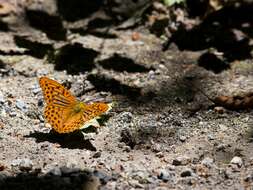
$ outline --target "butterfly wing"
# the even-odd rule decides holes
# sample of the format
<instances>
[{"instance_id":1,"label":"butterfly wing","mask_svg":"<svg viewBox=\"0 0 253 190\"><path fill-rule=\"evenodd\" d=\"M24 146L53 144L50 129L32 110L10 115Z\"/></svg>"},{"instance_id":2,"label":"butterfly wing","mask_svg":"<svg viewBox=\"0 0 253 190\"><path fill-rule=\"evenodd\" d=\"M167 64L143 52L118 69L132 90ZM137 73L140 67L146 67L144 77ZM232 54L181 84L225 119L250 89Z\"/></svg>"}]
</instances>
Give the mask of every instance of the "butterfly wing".
<instances>
[{"instance_id":1,"label":"butterfly wing","mask_svg":"<svg viewBox=\"0 0 253 190\"><path fill-rule=\"evenodd\" d=\"M56 131L60 133L64 133L65 131L62 127L66 118L69 118L72 112L73 108L77 103L77 101L75 97L66 89L62 85L57 82L46 77L42 77L39 79L39 83L41 87L43 92L44 98L47 104L44 111L44 115L47 121L55 130Z\"/></svg>"},{"instance_id":2,"label":"butterfly wing","mask_svg":"<svg viewBox=\"0 0 253 190\"><path fill-rule=\"evenodd\" d=\"M68 106L77 102L76 98L66 89L65 90L64 86L55 81L50 79L46 77L41 77L39 80L40 87L41 87L43 92L44 98L47 104L48 105L52 104L59 107L60 106L64 107Z\"/></svg>"},{"instance_id":3,"label":"butterfly wing","mask_svg":"<svg viewBox=\"0 0 253 190\"><path fill-rule=\"evenodd\" d=\"M85 104L85 108L83 110L83 115L82 115L84 122L86 122L108 111L110 107L108 104L104 103L94 103L86 105Z\"/></svg>"},{"instance_id":4,"label":"butterfly wing","mask_svg":"<svg viewBox=\"0 0 253 190\"><path fill-rule=\"evenodd\" d=\"M67 109L63 110L63 115L68 116L64 118L62 126L58 131L60 133L68 133L76 130L81 128L86 124L90 122L91 120L104 113L108 111L110 107L108 104L104 103L95 103L88 105L87 105L83 103L78 103L81 104L84 106L81 112L77 113L70 112L69 113Z\"/></svg>"},{"instance_id":5,"label":"butterfly wing","mask_svg":"<svg viewBox=\"0 0 253 190\"><path fill-rule=\"evenodd\" d=\"M78 129L80 129L80 128L84 122L82 117L82 113L81 112L77 113L74 114L70 112L69 114L68 112L68 116L64 122L62 126L58 132L61 133L69 133L74 131Z\"/></svg>"}]
</instances>

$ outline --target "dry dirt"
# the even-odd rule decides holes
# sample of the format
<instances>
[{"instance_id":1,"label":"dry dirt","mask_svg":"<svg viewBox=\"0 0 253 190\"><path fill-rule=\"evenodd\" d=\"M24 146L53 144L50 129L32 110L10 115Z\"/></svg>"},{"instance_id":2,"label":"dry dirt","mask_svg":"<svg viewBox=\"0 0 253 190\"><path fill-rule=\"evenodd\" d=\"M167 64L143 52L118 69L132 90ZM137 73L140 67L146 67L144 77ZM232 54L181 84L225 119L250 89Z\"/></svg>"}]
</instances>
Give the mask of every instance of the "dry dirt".
<instances>
[{"instance_id":1,"label":"dry dirt","mask_svg":"<svg viewBox=\"0 0 253 190\"><path fill-rule=\"evenodd\" d=\"M197 65L197 61L202 51L179 51L173 43L167 51L162 51L163 40L151 34L144 28L134 29L141 35L137 41L132 39L133 30L109 30L113 37L106 38L93 35L67 32L66 40L59 41L50 39L44 32L22 23L13 29L0 32L0 172L0 189L120 189L253 189L253 155L252 110L234 111L222 109L222 113L215 111L213 104L202 92L212 98L221 95L237 95L253 91L252 59L232 62L230 68L216 74ZM96 130L91 127L84 136L78 132L65 135L59 135L46 128L43 116L44 101L37 79L42 76L46 76L64 84L79 99L86 102L103 101L116 103L111 111L101 122L101 128Z\"/></svg>"}]
</instances>

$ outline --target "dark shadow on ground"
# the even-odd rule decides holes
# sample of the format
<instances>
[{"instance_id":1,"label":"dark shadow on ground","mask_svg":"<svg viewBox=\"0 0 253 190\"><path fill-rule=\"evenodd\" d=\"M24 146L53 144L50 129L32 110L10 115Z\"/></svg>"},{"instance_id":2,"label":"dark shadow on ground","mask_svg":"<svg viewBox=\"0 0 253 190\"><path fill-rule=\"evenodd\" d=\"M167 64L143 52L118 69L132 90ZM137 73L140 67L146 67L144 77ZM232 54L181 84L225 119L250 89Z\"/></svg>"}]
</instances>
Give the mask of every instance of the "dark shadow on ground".
<instances>
[{"instance_id":1,"label":"dark shadow on ground","mask_svg":"<svg viewBox=\"0 0 253 190\"><path fill-rule=\"evenodd\" d=\"M91 143L89 140L85 140L84 137L81 132L75 132L67 134L59 134L55 132L51 131L49 132L51 133L44 133L36 131L24 137L31 138L35 138L38 143L47 141L53 143L58 143L60 144L62 148L77 149L85 149L93 151L96 151L96 149Z\"/></svg>"},{"instance_id":2,"label":"dark shadow on ground","mask_svg":"<svg viewBox=\"0 0 253 190\"><path fill-rule=\"evenodd\" d=\"M98 189L100 185L106 184L109 180L113 180L113 178L97 170L93 172L88 171L77 168L68 168L64 166L59 168L54 168L46 174L42 174L41 171L33 171L29 173L25 172L19 173L15 176L7 176L3 174L0 174L0 190L32 190L36 189L45 190L87 190Z\"/></svg>"},{"instance_id":3,"label":"dark shadow on ground","mask_svg":"<svg viewBox=\"0 0 253 190\"><path fill-rule=\"evenodd\" d=\"M55 64L55 69L58 70L66 70L68 74L77 74L81 72L88 71L89 71L95 67L94 63L94 59L98 56L99 52L96 51L88 48L84 48L81 44L77 43L76 43L72 45L66 45L59 49L58 52L54 56L53 61Z\"/></svg>"},{"instance_id":4,"label":"dark shadow on ground","mask_svg":"<svg viewBox=\"0 0 253 190\"><path fill-rule=\"evenodd\" d=\"M97 91L108 91L112 93L113 94L120 94L126 96L131 99L135 99L141 96L141 88L133 87L123 84L119 81L115 79L111 78L107 78L104 76L100 75L96 75L90 74L87 79L94 85Z\"/></svg>"},{"instance_id":5,"label":"dark shadow on ground","mask_svg":"<svg viewBox=\"0 0 253 190\"><path fill-rule=\"evenodd\" d=\"M66 36L67 32L65 28L63 26L61 18L58 16L50 15L47 13L43 11L35 10L26 10L26 16L31 26L46 33L48 38L59 41L60 40L66 40Z\"/></svg>"},{"instance_id":6,"label":"dark shadow on ground","mask_svg":"<svg viewBox=\"0 0 253 190\"><path fill-rule=\"evenodd\" d=\"M139 72L147 72L151 70L151 69L145 67L139 64L136 64L134 60L126 57L124 57L118 54L114 54L113 56L107 59L100 61L99 63L103 68L108 69L112 69L116 71L122 72L125 71L130 73Z\"/></svg>"},{"instance_id":7,"label":"dark shadow on ground","mask_svg":"<svg viewBox=\"0 0 253 190\"><path fill-rule=\"evenodd\" d=\"M9 31L9 27L8 24L0 20L0 31L6 32Z\"/></svg>"},{"instance_id":8,"label":"dark shadow on ground","mask_svg":"<svg viewBox=\"0 0 253 190\"><path fill-rule=\"evenodd\" d=\"M67 1L57 0L57 5L59 13L64 19L71 22L76 21L89 16L101 8L104 2L100 0L87 1L81 0L77 0Z\"/></svg>"},{"instance_id":9,"label":"dark shadow on ground","mask_svg":"<svg viewBox=\"0 0 253 190\"><path fill-rule=\"evenodd\" d=\"M248 3L244 3L239 6L233 5L228 6L218 11L216 11L208 15L203 21L203 22L196 26L191 29L187 29L182 27L174 33L168 43L165 47L165 49L168 48L169 44L173 42L177 45L180 50L186 50L197 51L211 48L215 48L219 52L223 53L223 60L220 60L221 67L218 70L223 70L228 68L223 66L235 60L242 60L247 59L252 57L251 53L252 47L250 43L250 38L253 37L253 19L252 15L253 9L253 4ZM202 66L206 68L203 64L199 64ZM208 65L212 64L211 61ZM217 68L216 68L215 72L217 72ZM215 55L211 55L214 57Z\"/></svg>"},{"instance_id":10,"label":"dark shadow on ground","mask_svg":"<svg viewBox=\"0 0 253 190\"><path fill-rule=\"evenodd\" d=\"M26 38L26 36L21 36L15 35L14 38L14 40L17 46L20 47L28 49L26 52L27 55L30 55L37 58L42 58L50 52L54 51L53 50L53 48L52 44L44 44L34 41L32 41Z\"/></svg>"}]
</instances>

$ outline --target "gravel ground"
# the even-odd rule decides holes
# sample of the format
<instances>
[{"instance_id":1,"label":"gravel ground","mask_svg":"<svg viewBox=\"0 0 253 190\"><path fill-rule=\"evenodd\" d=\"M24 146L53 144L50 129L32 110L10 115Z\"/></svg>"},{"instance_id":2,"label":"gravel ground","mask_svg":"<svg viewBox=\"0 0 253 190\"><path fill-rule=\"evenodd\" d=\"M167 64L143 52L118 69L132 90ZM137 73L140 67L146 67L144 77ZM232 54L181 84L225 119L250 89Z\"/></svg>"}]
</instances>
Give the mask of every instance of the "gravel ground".
<instances>
[{"instance_id":1,"label":"gravel ground","mask_svg":"<svg viewBox=\"0 0 253 190\"><path fill-rule=\"evenodd\" d=\"M221 108L214 108L213 103L205 97L214 98L219 95L234 95L252 91L252 59L232 62L230 69L216 74L197 65L197 61L202 52L181 51L172 45L167 51L162 51L162 40L147 32L144 28L136 29L140 36L138 40L132 40L133 30L110 31L117 37L105 39L97 36L68 32L66 41L52 40L41 31L27 25L15 27L16 30L0 31L0 185L0 189L104 189L160 189L253 189L253 153L252 110L232 111ZM83 136L78 132L65 135L56 134L45 126L43 114L44 101L37 79L42 76L46 76L64 84L79 99L86 102L100 101L117 102L102 123L101 128L94 130L93 128Z\"/></svg>"}]
</instances>

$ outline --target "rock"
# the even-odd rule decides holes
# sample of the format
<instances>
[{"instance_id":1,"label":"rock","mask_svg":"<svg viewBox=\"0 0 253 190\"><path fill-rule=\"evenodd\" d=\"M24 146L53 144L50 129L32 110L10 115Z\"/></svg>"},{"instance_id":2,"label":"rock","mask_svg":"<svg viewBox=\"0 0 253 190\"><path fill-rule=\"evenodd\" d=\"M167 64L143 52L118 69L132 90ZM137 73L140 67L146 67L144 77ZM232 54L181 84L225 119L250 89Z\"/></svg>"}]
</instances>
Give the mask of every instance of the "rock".
<instances>
[{"instance_id":1,"label":"rock","mask_svg":"<svg viewBox=\"0 0 253 190\"><path fill-rule=\"evenodd\" d=\"M161 158L165 157L164 156L164 153L162 152L158 152L157 154L156 152L156 157Z\"/></svg>"},{"instance_id":2,"label":"rock","mask_svg":"<svg viewBox=\"0 0 253 190\"><path fill-rule=\"evenodd\" d=\"M229 129L228 128L226 125L222 124L219 125L219 130L225 132Z\"/></svg>"},{"instance_id":3,"label":"rock","mask_svg":"<svg viewBox=\"0 0 253 190\"><path fill-rule=\"evenodd\" d=\"M208 140L214 140L214 136L210 134L207 136Z\"/></svg>"},{"instance_id":4,"label":"rock","mask_svg":"<svg viewBox=\"0 0 253 190\"><path fill-rule=\"evenodd\" d=\"M181 165L188 165L186 164L190 163L190 161L191 161L189 157L184 156L180 156L176 158L172 161L172 165L178 166Z\"/></svg>"},{"instance_id":5,"label":"rock","mask_svg":"<svg viewBox=\"0 0 253 190\"><path fill-rule=\"evenodd\" d=\"M244 176L244 180L245 182L249 182L250 183L251 182L252 184L253 180L253 173L248 174L245 178Z\"/></svg>"},{"instance_id":6,"label":"rock","mask_svg":"<svg viewBox=\"0 0 253 190\"><path fill-rule=\"evenodd\" d=\"M183 170L180 175L182 177L187 177L192 176L193 171L189 168L188 168L184 170Z\"/></svg>"},{"instance_id":7,"label":"rock","mask_svg":"<svg viewBox=\"0 0 253 190\"><path fill-rule=\"evenodd\" d=\"M207 157L205 158L201 161L201 165L202 164L207 167L210 168L211 168L211 167L213 164L214 160L211 158Z\"/></svg>"},{"instance_id":8,"label":"rock","mask_svg":"<svg viewBox=\"0 0 253 190\"><path fill-rule=\"evenodd\" d=\"M12 161L11 164L11 165L15 167L20 167L18 168L22 171L28 171L32 170L33 164L31 160L26 158L24 159L17 159Z\"/></svg>"},{"instance_id":9,"label":"rock","mask_svg":"<svg viewBox=\"0 0 253 190\"><path fill-rule=\"evenodd\" d=\"M66 164L66 167L73 169L74 169L74 172L78 167L78 163L74 157L69 157Z\"/></svg>"},{"instance_id":10,"label":"rock","mask_svg":"<svg viewBox=\"0 0 253 190\"><path fill-rule=\"evenodd\" d=\"M43 123L43 127L44 126L44 122L45 120L43 116L44 115L39 115L38 120L39 118L39 121Z\"/></svg>"},{"instance_id":11,"label":"rock","mask_svg":"<svg viewBox=\"0 0 253 190\"><path fill-rule=\"evenodd\" d=\"M98 177L101 183L101 184L105 184L112 179L112 177L108 175L106 175L106 174L96 170L94 172L94 176Z\"/></svg>"},{"instance_id":12,"label":"rock","mask_svg":"<svg viewBox=\"0 0 253 190\"><path fill-rule=\"evenodd\" d=\"M230 162L230 164L234 164L238 166L239 167L241 167L243 164L242 158L237 156L235 156L235 158L234 156Z\"/></svg>"},{"instance_id":13,"label":"rock","mask_svg":"<svg viewBox=\"0 0 253 190\"><path fill-rule=\"evenodd\" d=\"M159 173L158 178L159 179L163 180L165 182L171 181L169 182L174 181L176 175L175 172L164 169L161 169Z\"/></svg>"},{"instance_id":14,"label":"rock","mask_svg":"<svg viewBox=\"0 0 253 190\"><path fill-rule=\"evenodd\" d=\"M154 176L146 178L146 183L155 184L157 179L156 176Z\"/></svg>"},{"instance_id":15,"label":"rock","mask_svg":"<svg viewBox=\"0 0 253 190\"><path fill-rule=\"evenodd\" d=\"M202 164L199 164L195 166L195 170L194 170L198 176L206 178L211 175L209 170L208 167L207 167Z\"/></svg>"},{"instance_id":16,"label":"rock","mask_svg":"<svg viewBox=\"0 0 253 190\"><path fill-rule=\"evenodd\" d=\"M149 177L149 173L147 171L139 170L137 171L132 173L131 175L133 179L138 180L141 184L142 182L145 183L146 179Z\"/></svg>"},{"instance_id":17,"label":"rock","mask_svg":"<svg viewBox=\"0 0 253 190\"><path fill-rule=\"evenodd\" d=\"M144 186L138 182L138 180L131 179L133 180L129 180L129 182L128 182L130 186L134 187L135 188L142 188L143 190Z\"/></svg>"},{"instance_id":18,"label":"rock","mask_svg":"<svg viewBox=\"0 0 253 190\"><path fill-rule=\"evenodd\" d=\"M3 93L0 91L0 104L3 104L5 101Z\"/></svg>"},{"instance_id":19,"label":"rock","mask_svg":"<svg viewBox=\"0 0 253 190\"><path fill-rule=\"evenodd\" d=\"M119 115L120 120L124 123L130 123L132 121L133 117L132 113L130 112L124 112Z\"/></svg>"},{"instance_id":20,"label":"rock","mask_svg":"<svg viewBox=\"0 0 253 190\"><path fill-rule=\"evenodd\" d=\"M22 111L24 112L27 111L27 106L28 108L27 104L22 100L18 99L16 101L16 107Z\"/></svg>"},{"instance_id":21,"label":"rock","mask_svg":"<svg viewBox=\"0 0 253 190\"><path fill-rule=\"evenodd\" d=\"M219 114L221 114L225 113L226 110L222 107L220 106L216 106L215 108L214 106L214 111Z\"/></svg>"},{"instance_id":22,"label":"rock","mask_svg":"<svg viewBox=\"0 0 253 190\"><path fill-rule=\"evenodd\" d=\"M217 151L224 151L226 148L227 147L226 144L219 144L217 147Z\"/></svg>"},{"instance_id":23,"label":"rock","mask_svg":"<svg viewBox=\"0 0 253 190\"><path fill-rule=\"evenodd\" d=\"M54 168L48 172L48 174L56 176L61 176L62 174L61 169L57 167L55 168Z\"/></svg>"},{"instance_id":24,"label":"rock","mask_svg":"<svg viewBox=\"0 0 253 190\"><path fill-rule=\"evenodd\" d=\"M130 152L131 151L131 147L129 146L123 146L123 151Z\"/></svg>"},{"instance_id":25,"label":"rock","mask_svg":"<svg viewBox=\"0 0 253 190\"><path fill-rule=\"evenodd\" d=\"M7 181L5 181L10 175L11 177L11 173L7 171L1 171L0 174L0 188L2 184L5 184L3 183Z\"/></svg>"},{"instance_id":26,"label":"rock","mask_svg":"<svg viewBox=\"0 0 253 190\"><path fill-rule=\"evenodd\" d=\"M18 115L17 114L15 111L10 111L9 114L10 117L14 117Z\"/></svg>"},{"instance_id":27,"label":"rock","mask_svg":"<svg viewBox=\"0 0 253 190\"><path fill-rule=\"evenodd\" d=\"M179 137L179 139L181 142L185 142L187 138L185 137L187 136L183 136L183 135Z\"/></svg>"},{"instance_id":28,"label":"rock","mask_svg":"<svg viewBox=\"0 0 253 190\"><path fill-rule=\"evenodd\" d=\"M60 168L61 173L64 174L69 175L67 174L78 172L81 170L77 168L72 168L64 166Z\"/></svg>"},{"instance_id":29,"label":"rock","mask_svg":"<svg viewBox=\"0 0 253 190\"><path fill-rule=\"evenodd\" d=\"M158 153L162 151L162 148L160 144L156 143L155 143L151 146L151 150L156 153Z\"/></svg>"},{"instance_id":30,"label":"rock","mask_svg":"<svg viewBox=\"0 0 253 190\"><path fill-rule=\"evenodd\" d=\"M39 93L41 90L38 85L35 85L32 89L32 93L35 95Z\"/></svg>"}]
</instances>

